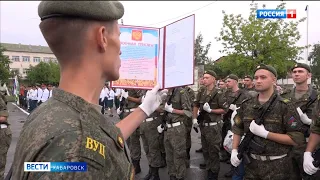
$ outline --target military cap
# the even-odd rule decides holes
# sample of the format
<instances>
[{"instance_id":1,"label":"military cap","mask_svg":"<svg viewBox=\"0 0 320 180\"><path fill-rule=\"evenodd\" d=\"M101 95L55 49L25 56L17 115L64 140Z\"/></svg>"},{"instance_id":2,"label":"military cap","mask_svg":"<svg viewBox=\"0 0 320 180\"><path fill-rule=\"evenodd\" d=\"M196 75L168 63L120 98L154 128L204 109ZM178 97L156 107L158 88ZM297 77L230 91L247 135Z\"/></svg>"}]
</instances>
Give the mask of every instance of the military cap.
<instances>
[{"instance_id":1,"label":"military cap","mask_svg":"<svg viewBox=\"0 0 320 180\"><path fill-rule=\"evenodd\" d=\"M58 17L70 17L82 19L86 19L100 21L108 21L117 20L121 18L124 14L124 8L122 4L118 1L42 1L38 7L38 14L42 21L49 18Z\"/></svg>"},{"instance_id":2,"label":"military cap","mask_svg":"<svg viewBox=\"0 0 320 180\"><path fill-rule=\"evenodd\" d=\"M245 75L244 78L248 78L252 80L253 80L252 76L248 75Z\"/></svg>"},{"instance_id":3,"label":"military cap","mask_svg":"<svg viewBox=\"0 0 320 180\"><path fill-rule=\"evenodd\" d=\"M262 69L266 70L272 73L277 77L277 72L275 68L269 65L261 64L257 66L254 72L254 74L257 70Z\"/></svg>"},{"instance_id":4,"label":"military cap","mask_svg":"<svg viewBox=\"0 0 320 180\"><path fill-rule=\"evenodd\" d=\"M307 70L309 72L311 72L311 69L309 65L302 63L296 63L294 66L294 68L293 66L291 70L293 71L295 68L303 68Z\"/></svg>"},{"instance_id":5,"label":"military cap","mask_svg":"<svg viewBox=\"0 0 320 180\"><path fill-rule=\"evenodd\" d=\"M217 78L217 74L213 71L211 70L207 70L209 71L205 71L204 74L208 74L216 78Z\"/></svg>"},{"instance_id":6,"label":"military cap","mask_svg":"<svg viewBox=\"0 0 320 180\"><path fill-rule=\"evenodd\" d=\"M227 76L226 79L230 79L228 78L238 81L239 78L235 75L233 74L231 74Z\"/></svg>"}]
</instances>

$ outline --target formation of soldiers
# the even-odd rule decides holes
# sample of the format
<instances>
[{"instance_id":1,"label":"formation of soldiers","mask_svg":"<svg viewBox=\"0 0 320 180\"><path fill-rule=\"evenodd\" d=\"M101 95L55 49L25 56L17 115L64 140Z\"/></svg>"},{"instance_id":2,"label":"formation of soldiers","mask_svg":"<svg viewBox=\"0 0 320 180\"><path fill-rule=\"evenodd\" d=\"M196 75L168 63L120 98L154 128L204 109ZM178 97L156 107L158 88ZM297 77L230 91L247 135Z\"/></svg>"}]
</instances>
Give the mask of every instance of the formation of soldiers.
<instances>
[{"instance_id":1,"label":"formation of soldiers","mask_svg":"<svg viewBox=\"0 0 320 180\"><path fill-rule=\"evenodd\" d=\"M283 90L275 84L277 75L275 68L263 64L257 67L254 78L247 74L243 79L244 88L239 88L237 75L231 74L216 84L217 74L212 71L206 71L200 81L202 85L197 94L188 86L169 89L168 97L158 109L144 121L141 125L130 137L127 141L130 149L132 161L137 173L141 172L140 163L141 153L140 136L142 140L149 164L149 172L143 180L160 179L158 169L167 165L170 180L185 179L186 169L190 167L191 132L192 128L200 128L202 146L201 151L205 160L205 164L200 164L200 168L208 170L207 179L211 180L218 179L221 161L231 160L233 166L238 167L236 171L230 165L230 171L224 176L242 180L245 177L249 179L294 179L311 178L303 171L303 155L309 135L312 113L316 111L315 106L319 100L319 93L306 83L311 76L311 68L307 65L299 63L292 68L292 77L297 86ZM236 156L241 137L250 130L255 135L253 139L264 146L263 151L258 152L254 149L250 149L249 156L251 163L245 164ZM128 89L122 96L125 100L121 107L117 111L120 117L124 118L142 103L145 91ZM258 114L269 104L270 108L265 116L263 124L256 124L254 120L258 118ZM232 147L224 147L223 143L228 131L232 131L234 141ZM302 112L301 108L307 104L310 99L316 99L310 104ZM274 102L270 105L271 98L275 98Z\"/></svg>"}]
</instances>

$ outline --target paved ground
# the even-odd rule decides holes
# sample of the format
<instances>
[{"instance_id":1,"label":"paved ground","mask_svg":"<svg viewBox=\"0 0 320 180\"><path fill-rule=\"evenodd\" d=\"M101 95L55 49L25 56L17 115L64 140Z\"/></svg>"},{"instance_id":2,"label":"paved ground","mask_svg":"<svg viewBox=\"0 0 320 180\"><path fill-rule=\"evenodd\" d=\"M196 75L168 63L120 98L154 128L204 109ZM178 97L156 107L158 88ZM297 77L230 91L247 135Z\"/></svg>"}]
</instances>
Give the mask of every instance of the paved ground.
<instances>
[{"instance_id":1,"label":"paved ground","mask_svg":"<svg viewBox=\"0 0 320 180\"><path fill-rule=\"evenodd\" d=\"M11 125L11 129L13 133L11 146L8 153L6 169L6 173L8 172L12 162L14 154L17 141L24 122L27 116L27 114L20 110L14 105L8 102L8 108L10 116L9 117L9 121ZM202 154L196 153L195 154L195 150L200 148L200 141L199 136L196 132L192 131L192 138L191 161L191 167L187 171L187 176L186 180L205 180L206 171L199 169L199 164L203 162ZM137 175L136 178L137 179L143 178L147 173L148 169L148 165L146 157L144 151L142 155L141 164L142 172ZM219 176L219 180L226 180L223 176L229 169L229 165L225 163L221 163L221 170ZM167 174L167 170L168 169L164 168L160 170L160 176L161 180L170 180ZM111 119L116 122L119 120L118 115L113 115L115 116Z\"/></svg>"}]
</instances>

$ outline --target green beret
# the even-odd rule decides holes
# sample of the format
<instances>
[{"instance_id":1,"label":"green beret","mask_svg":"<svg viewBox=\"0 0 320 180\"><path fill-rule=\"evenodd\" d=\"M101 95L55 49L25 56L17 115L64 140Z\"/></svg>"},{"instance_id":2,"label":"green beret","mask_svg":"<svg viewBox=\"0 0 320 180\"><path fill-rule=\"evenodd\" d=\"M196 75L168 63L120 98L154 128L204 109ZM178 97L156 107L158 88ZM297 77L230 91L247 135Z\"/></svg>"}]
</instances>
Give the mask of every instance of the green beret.
<instances>
[{"instance_id":1,"label":"green beret","mask_svg":"<svg viewBox=\"0 0 320 180\"><path fill-rule=\"evenodd\" d=\"M311 69L309 65L301 63L296 63L292 69L291 68L292 72L295 68L303 68L307 70L309 72L311 72Z\"/></svg>"},{"instance_id":2,"label":"green beret","mask_svg":"<svg viewBox=\"0 0 320 180\"><path fill-rule=\"evenodd\" d=\"M41 1L38 7L38 14L42 21L43 20L54 17L71 17L83 19L87 19L99 21L109 21L121 19L124 14L124 7L120 2L116 1Z\"/></svg>"},{"instance_id":3,"label":"green beret","mask_svg":"<svg viewBox=\"0 0 320 180\"><path fill-rule=\"evenodd\" d=\"M277 72L275 68L269 65L261 64L258 66L257 67L254 72L254 74L257 70L262 69L266 70L274 74L276 78L277 76Z\"/></svg>"},{"instance_id":4,"label":"green beret","mask_svg":"<svg viewBox=\"0 0 320 180\"><path fill-rule=\"evenodd\" d=\"M233 74L231 74L227 76L226 79L232 79L238 81L239 78L237 78L239 77Z\"/></svg>"},{"instance_id":5,"label":"green beret","mask_svg":"<svg viewBox=\"0 0 320 180\"><path fill-rule=\"evenodd\" d=\"M244 76L244 78L248 78L252 80L253 80L252 76L248 75Z\"/></svg>"},{"instance_id":6,"label":"green beret","mask_svg":"<svg viewBox=\"0 0 320 180\"><path fill-rule=\"evenodd\" d=\"M207 70L209 71L205 71L204 74L208 74L216 78L217 78L217 74L213 71L211 70Z\"/></svg>"}]
</instances>

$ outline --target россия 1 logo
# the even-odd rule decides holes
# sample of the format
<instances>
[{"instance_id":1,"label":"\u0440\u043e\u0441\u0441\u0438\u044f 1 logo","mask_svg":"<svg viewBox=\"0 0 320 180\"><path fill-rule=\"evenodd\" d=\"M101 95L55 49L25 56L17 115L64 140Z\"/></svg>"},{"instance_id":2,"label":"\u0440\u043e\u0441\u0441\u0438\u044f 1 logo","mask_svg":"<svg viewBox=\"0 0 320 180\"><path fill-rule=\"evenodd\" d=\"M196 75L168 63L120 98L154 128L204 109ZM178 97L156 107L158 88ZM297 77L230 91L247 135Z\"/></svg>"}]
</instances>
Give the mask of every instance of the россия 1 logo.
<instances>
[{"instance_id":1,"label":"\u0440\u043e\u0441\u0441\u0438\u044f 1 logo","mask_svg":"<svg viewBox=\"0 0 320 180\"><path fill-rule=\"evenodd\" d=\"M265 18L272 19L295 19L296 17L296 9L279 10L277 9L259 9L256 11L257 15L256 17L258 18L267 19Z\"/></svg>"}]
</instances>

